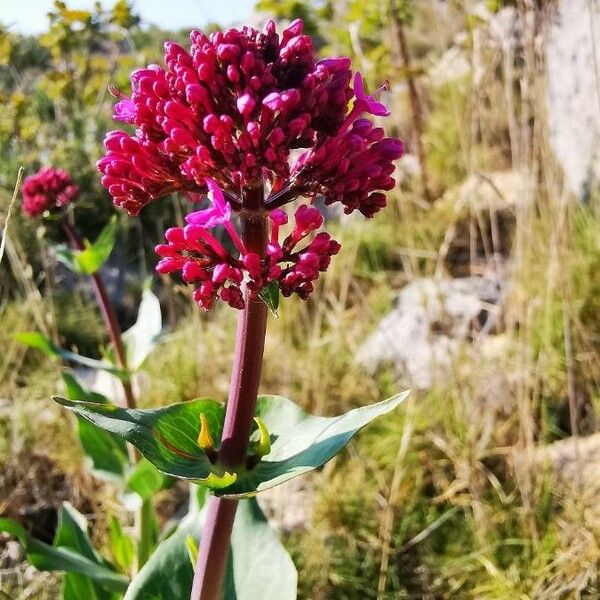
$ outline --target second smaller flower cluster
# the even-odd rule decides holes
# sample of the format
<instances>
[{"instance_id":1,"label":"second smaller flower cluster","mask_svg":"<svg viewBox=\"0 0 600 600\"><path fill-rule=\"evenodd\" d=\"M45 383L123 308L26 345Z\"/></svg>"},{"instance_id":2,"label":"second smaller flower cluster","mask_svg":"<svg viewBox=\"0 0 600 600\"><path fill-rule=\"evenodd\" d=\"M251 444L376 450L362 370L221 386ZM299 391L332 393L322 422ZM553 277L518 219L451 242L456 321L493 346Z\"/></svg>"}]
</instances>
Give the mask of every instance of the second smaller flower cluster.
<instances>
[{"instance_id":1,"label":"second smaller flower cluster","mask_svg":"<svg viewBox=\"0 0 600 600\"><path fill-rule=\"evenodd\" d=\"M242 286L246 285L251 295L256 295L270 283L276 280L283 295L289 296L295 293L306 300L314 289L313 283L328 267L332 256L338 253L340 246L328 233L320 232L303 247L299 248L300 243L323 224L323 217L317 208L303 204L296 210L293 230L284 239L280 241L280 229L288 220L287 214L281 209L272 210L269 214L271 230L264 258L248 250L234 226L231 207L224 197L223 193L214 180L207 179L211 204L209 208L194 212L186 217L187 226L168 229L165 235L167 243L156 246L156 253L162 257L155 270L163 274L181 271L184 282L195 286L193 298L203 310L210 310L218 297L232 306L241 310L245 304ZM210 230L222 225L236 251L236 257Z\"/></svg>"},{"instance_id":2,"label":"second smaller flower cluster","mask_svg":"<svg viewBox=\"0 0 600 600\"><path fill-rule=\"evenodd\" d=\"M23 199L22 210L26 216L31 218L43 215L46 211L53 212L58 211L77 199L79 192L78 186L72 180L69 174L65 170L46 167L25 179L22 188Z\"/></svg>"}]
</instances>

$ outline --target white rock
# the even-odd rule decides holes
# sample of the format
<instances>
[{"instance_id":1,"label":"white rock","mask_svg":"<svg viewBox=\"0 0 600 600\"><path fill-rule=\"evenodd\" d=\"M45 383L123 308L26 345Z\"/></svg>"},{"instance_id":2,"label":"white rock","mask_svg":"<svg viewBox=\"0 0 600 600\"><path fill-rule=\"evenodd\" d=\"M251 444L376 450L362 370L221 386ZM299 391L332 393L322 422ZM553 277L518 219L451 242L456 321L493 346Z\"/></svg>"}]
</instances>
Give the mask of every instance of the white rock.
<instances>
[{"instance_id":1,"label":"white rock","mask_svg":"<svg viewBox=\"0 0 600 600\"><path fill-rule=\"evenodd\" d=\"M548 76L548 108L551 145L565 173L567 184L572 192L581 196L585 194L587 186L600 180L599 139L600 125L600 4L586 0L559 0L558 8L550 28L546 49Z\"/></svg>"},{"instance_id":2,"label":"white rock","mask_svg":"<svg viewBox=\"0 0 600 600\"><path fill-rule=\"evenodd\" d=\"M478 212L483 211L499 212L505 210L511 210L530 203L534 196L535 185L533 177L525 171L512 170L475 173L470 176L459 186L446 193L445 198L454 204L456 212L460 212L466 207Z\"/></svg>"},{"instance_id":3,"label":"white rock","mask_svg":"<svg viewBox=\"0 0 600 600\"><path fill-rule=\"evenodd\" d=\"M498 302L501 295L501 287L497 279L485 277L469 277L453 279L419 279L412 282L399 293L395 308L388 314L360 348L357 354L357 361L372 373L383 365L393 365L397 373L414 389L429 389L435 382L447 377L453 362L466 338L473 330L473 323L490 305Z\"/></svg>"}]
</instances>

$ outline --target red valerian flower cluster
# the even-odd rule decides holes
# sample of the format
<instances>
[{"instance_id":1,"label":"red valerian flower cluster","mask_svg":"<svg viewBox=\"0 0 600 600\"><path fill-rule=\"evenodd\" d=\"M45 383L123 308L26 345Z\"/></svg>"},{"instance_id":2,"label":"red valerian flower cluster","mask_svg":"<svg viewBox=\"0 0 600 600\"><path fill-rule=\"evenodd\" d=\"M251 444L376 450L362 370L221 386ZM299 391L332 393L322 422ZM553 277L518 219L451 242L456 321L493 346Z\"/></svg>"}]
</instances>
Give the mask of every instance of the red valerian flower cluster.
<instances>
[{"instance_id":1,"label":"red valerian flower cluster","mask_svg":"<svg viewBox=\"0 0 600 600\"><path fill-rule=\"evenodd\" d=\"M295 226L289 235L280 241L280 226L287 224L287 214L281 209L275 209L269 213L272 228L265 258L247 250L231 220L231 208L214 180L207 179L211 207L186 216L187 226L172 228L165 233L167 243L157 246L156 251L162 258L157 266L157 271L164 274L181 271L183 280L195 286L193 298L205 310L211 309L218 296L234 308L244 308L243 294L240 287L245 278L249 289L257 293L272 281L277 281L284 297L296 293L305 300L313 290L313 281L328 267L331 257L339 251L340 245L324 232L319 233L303 249L298 249L298 244L323 224L323 217L317 208L301 205L295 213ZM223 226L238 254L235 258L209 230L219 225Z\"/></svg>"},{"instance_id":2,"label":"red valerian flower cluster","mask_svg":"<svg viewBox=\"0 0 600 600\"><path fill-rule=\"evenodd\" d=\"M64 170L47 167L26 178L22 186L23 201L22 206L22 212L28 217L32 218L40 215L47 211L54 211L64 207L77 199L79 192L78 186L74 184L69 174Z\"/></svg>"},{"instance_id":3,"label":"red valerian flower cluster","mask_svg":"<svg viewBox=\"0 0 600 600\"><path fill-rule=\"evenodd\" d=\"M133 136L123 131L110 131L105 140L106 154L98 163L103 182L117 206L136 216L145 205L173 192L181 192L195 203L208 191L212 207L188 215L186 227L168 230L167 243L158 247L160 273L182 271L184 280L195 285L194 297L203 308L210 308L218 296L235 307L242 307L244 285L254 294L275 280L284 295L309 296L319 272L324 271L340 245L323 232L301 249L296 246L324 222L317 209L304 205L297 210L292 232L280 243L277 232L288 219L280 207L302 196L312 199L322 195L327 205L340 201L346 214L357 210L369 218L386 205L386 192L394 188L394 161L404 153L401 141L389 137L366 116L388 117L386 106L365 92L360 72L352 76L349 58L316 59L310 36L302 34L302 20L295 20L279 35L272 20L260 31L247 27L207 35L193 30L189 52L174 42L165 43L165 67L154 64L131 75L131 98L111 87L111 93L120 99L115 108L115 119L136 127ZM253 209L270 215L271 239L264 257L248 252L234 226L235 213L250 210L247 190L270 189L270 195ZM222 225L232 242L227 248L209 231Z\"/></svg>"}]
</instances>

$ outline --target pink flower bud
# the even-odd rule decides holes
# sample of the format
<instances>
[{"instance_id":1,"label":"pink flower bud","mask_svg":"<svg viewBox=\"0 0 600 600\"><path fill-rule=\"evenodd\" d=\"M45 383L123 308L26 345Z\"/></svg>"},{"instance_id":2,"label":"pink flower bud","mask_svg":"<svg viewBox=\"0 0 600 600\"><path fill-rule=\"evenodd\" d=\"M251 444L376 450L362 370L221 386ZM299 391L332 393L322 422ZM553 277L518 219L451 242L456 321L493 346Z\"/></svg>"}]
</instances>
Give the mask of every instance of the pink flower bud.
<instances>
[{"instance_id":1,"label":"pink flower bud","mask_svg":"<svg viewBox=\"0 0 600 600\"><path fill-rule=\"evenodd\" d=\"M322 215L319 210L313 207L305 205L301 205L297 210L295 214L295 219L296 223L295 227L295 231L299 237L302 237L311 231L318 229L322 225L324 220Z\"/></svg>"},{"instance_id":2,"label":"pink flower bud","mask_svg":"<svg viewBox=\"0 0 600 600\"><path fill-rule=\"evenodd\" d=\"M255 106L256 102L250 94L245 94L239 98L238 98L237 102L237 106L238 110L243 116L247 116L251 113Z\"/></svg>"},{"instance_id":3,"label":"pink flower bud","mask_svg":"<svg viewBox=\"0 0 600 600\"><path fill-rule=\"evenodd\" d=\"M261 271L261 259L257 254L253 253L248 253L243 257L242 261L251 276L255 278L259 276Z\"/></svg>"}]
</instances>

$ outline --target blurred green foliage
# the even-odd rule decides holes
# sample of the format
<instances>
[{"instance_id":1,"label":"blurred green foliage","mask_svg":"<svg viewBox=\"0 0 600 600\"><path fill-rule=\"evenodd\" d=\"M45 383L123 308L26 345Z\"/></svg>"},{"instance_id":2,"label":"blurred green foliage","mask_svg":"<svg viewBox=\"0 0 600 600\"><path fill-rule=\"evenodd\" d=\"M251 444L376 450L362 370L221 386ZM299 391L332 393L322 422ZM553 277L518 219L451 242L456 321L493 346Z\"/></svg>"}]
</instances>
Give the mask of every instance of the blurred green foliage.
<instances>
[{"instance_id":1,"label":"blurred green foliage","mask_svg":"<svg viewBox=\"0 0 600 600\"><path fill-rule=\"evenodd\" d=\"M3 30L0 35L0 72L6 109L0 117L0 180L7 189L13 182L15 161L23 164L29 174L44 164L65 168L74 174L85 198L95 203L100 197L93 163L100 157L102 139L106 130L110 128L110 107L112 103L106 92L108 81L125 79L128 66L138 61L125 60L133 54L124 26L134 26L137 21L126 2L118 2L113 11L104 11L98 2L92 11L70 10L64 2L56 0L49 16L49 30L38 38L20 36Z\"/></svg>"},{"instance_id":2,"label":"blurred green foliage","mask_svg":"<svg viewBox=\"0 0 600 600\"><path fill-rule=\"evenodd\" d=\"M127 0L117 0L112 8L104 9L98 1L91 10L72 10L66 2L56 0L48 16L48 30L38 37L18 35L0 24L0 101L4 109L0 112L0 210L7 207L18 167L23 165L26 177L44 166L64 168L70 172L82 192L75 211L77 226L85 237L95 239L114 209L107 194L100 184L95 162L103 155L102 143L107 131L119 127L112 121L112 108L115 101L107 92L108 85L113 84L129 94L129 75L134 70L162 60L162 44L168 38L184 43L188 32L167 32L156 27L140 28L140 19ZM156 223L173 222L173 203L167 201L152 209L138 223L122 217L120 226L121 246L120 262L139 271L142 276L153 267L152 248L159 234ZM33 265L35 277L41 270L38 241L26 244L27 262ZM32 238L32 223L23 221L17 210L12 224L21 239ZM62 235L51 222L47 222L45 236L49 240L62 241ZM15 278L9 267L3 263L1 276L5 282ZM8 292L15 286L7 285L3 289Z\"/></svg>"}]
</instances>

